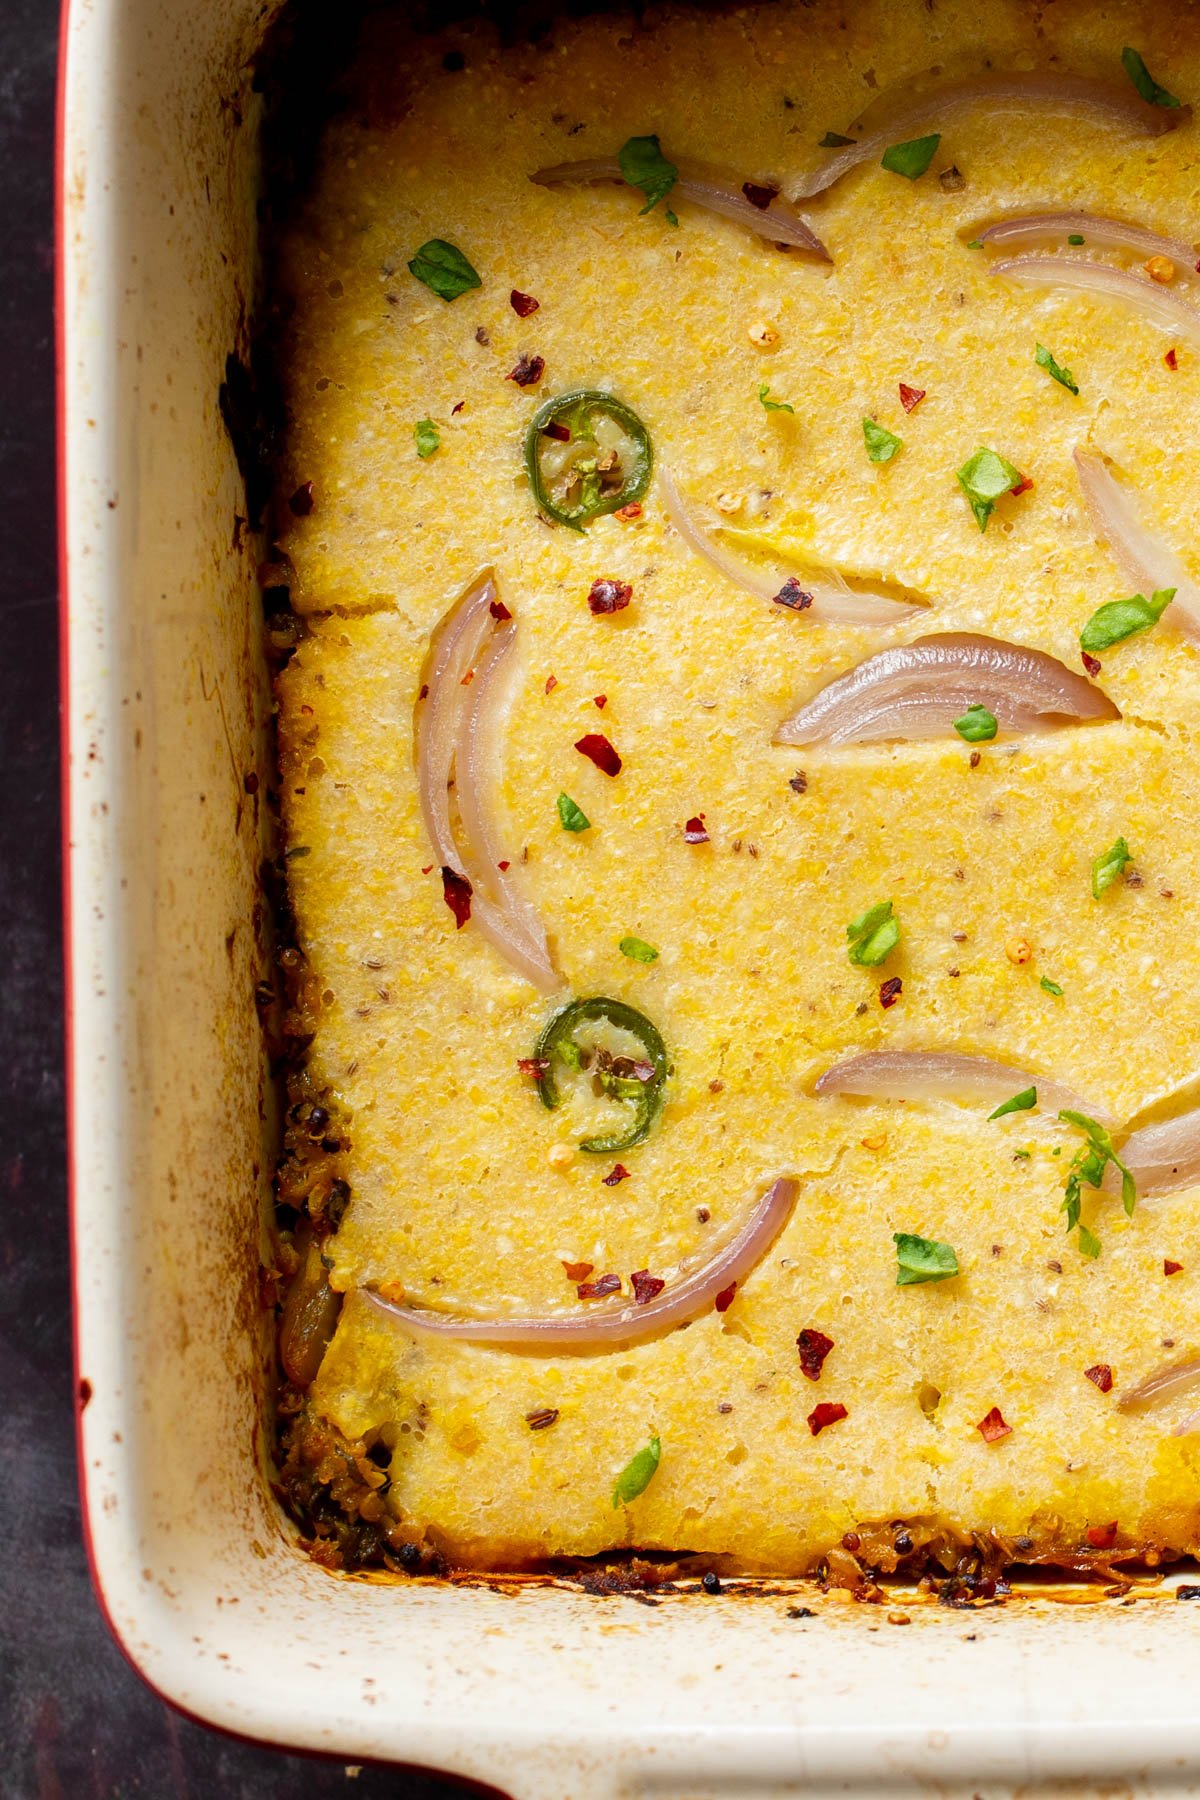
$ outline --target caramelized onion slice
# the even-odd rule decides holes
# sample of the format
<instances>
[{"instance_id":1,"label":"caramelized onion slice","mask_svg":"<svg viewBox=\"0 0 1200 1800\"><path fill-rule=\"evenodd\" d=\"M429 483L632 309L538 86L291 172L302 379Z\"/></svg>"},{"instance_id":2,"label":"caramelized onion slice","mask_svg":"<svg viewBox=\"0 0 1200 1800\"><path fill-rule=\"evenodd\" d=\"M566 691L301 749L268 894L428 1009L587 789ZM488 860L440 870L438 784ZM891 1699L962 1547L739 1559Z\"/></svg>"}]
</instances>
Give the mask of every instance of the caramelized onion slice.
<instances>
[{"instance_id":1,"label":"caramelized onion slice","mask_svg":"<svg viewBox=\"0 0 1200 1800\"><path fill-rule=\"evenodd\" d=\"M1082 1112L1102 1123L1108 1123L1101 1111L1065 1086L990 1057L960 1053L893 1050L859 1054L829 1068L814 1084L815 1095L846 1094L874 1099L901 1100L948 1100L960 1103L996 1103L1036 1085L1040 1113L1053 1115L1063 1108Z\"/></svg>"},{"instance_id":2,"label":"caramelized onion slice","mask_svg":"<svg viewBox=\"0 0 1200 1800\"><path fill-rule=\"evenodd\" d=\"M975 107L1014 106L1067 116L1083 115L1153 137L1172 130L1190 116L1190 107L1160 108L1143 101L1132 85L1049 71L1027 72L993 71L953 81L914 96L909 86L891 89L863 118L865 133L853 144L838 150L809 174L788 185L791 198L800 201L825 191L851 169L867 161L877 161L891 144L912 138L922 125L938 125Z\"/></svg>"},{"instance_id":3,"label":"caramelized onion slice","mask_svg":"<svg viewBox=\"0 0 1200 1800\"><path fill-rule=\"evenodd\" d=\"M733 220L764 239L808 251L823 260L832 261L828 251L807 222L781 194L776 193L763 208L756 205L746 196L743 183L733 176L701 164L675 158L679 178L667 199L679 195L705 210ZM542 186L590 184L608 180L624 181L617 156L570 162L538 170L530 179ZM758 191L770 191L766 183Z\"/></svg>"},{"instance_id":4,"label":"caramelized onion slice","mask_svg":"<svg viewBox=\"0 0 1200 1800\"><path fill-rule=\"evenodd\" d=\"M1077 291L1124 302L1156 326L1175 335L1200 343L1200 310L1172 288L1156 283L1144 274L1073 256L1029 256L995 262L988 273L1023 285Z\"/></svg>"},{"instance_id":5,"label":"caramelized onion slice","mask_svg":"<svg viewBox=\"0 0 1200 1800\"><path fill-rule=\"evenodd\" d=\"M1188 273L1193 272L1197 258L1196 248L1182 240L1163 236L1144 227L1080 211L1061 211L1012 216L971 234L991 249L1045 246L1081 234L1087 241L1083 248L1100 247L1124 249L1140 254L1165 256Z\"/></svg>"},{"instance_id":6,"label":"caramelized onion slice","mask_svg":"<svg viewBox=\"0 0 1200 1800\"><path fill-rule=\"evenodd\" d=\"M937 737L951 733L955 721L974 703L986 706L1005 730L1032 734L1076 721L1118 719L1119 711L1103 692L1048 654L977 634L954 633L924 638L880 651L826 686L777 728L775 743L793 745L830 745Z\"/></svg>"},{"instance_id":7,"label":"caramelized onion slice","mask_svg":"<svg viewBox=\"0 0 1200 1800\"><path fill-rule=\"evenodd\" d=\"M835 570L810 568L778 569L774 572L748 564L729 551L702 522L699 513L685 502L669 470L660 463L658 473L669 520L690 548L734 585L762 599L773 601L791 579L799 582L811 604L800 609L821 621L869 625L896 625L920 612L923 608L883 592L852 588Z\"/></svg>"},{"instance_id":8,"label":"caramelized onion slice","mask_svg":"<svg viewBox=\"0 0 1200 1800\"><path fill-rule=\"evenodd\" d=\"M1177 590L1165 616L1194 639L1200 640L1200 586L1191 579L1173 552L1147 530L1137 511L1129 491L1118 483L1099 454L1080 447L1073 454L1089 519L1096 536L1106 545L1129 587L1147 594L1170 586Z\"/></svg>"},{"instance_id":9,"label":"caramelized onion slice","mask_svg":"<svg viewBox=\"0 0 1200 1800\"><path fill-rule=\"evenodd\" d=\"M1163 1195L1200 1184L1200 1108L1195 1108L1174 1118L1145 1126L1130 1134L1120 1151L1121 1158L1134 1176L1139 1196Z\"/></svg>"},{"instance_id":10,"label":"caramelized onion slice","mask_svg":"<svg viewBox=\"0 0 1200 1800\"><path fill-rule=\"evenodd\" d=\"M590 1304L578 1315L501 1319L462 1318L396 1304L367 1289L359 1290L371 1305L415 1336L436 1336L512 1350L586 1351L639 1342L690 1320L712 1307L716 1297L733 1284L741 1285L774 1243L794 1207L798 1184L794 1178L782 1177L771 1183L734 1236L714 1256L691 1266L681 1265L679 1277L646 1305L624 1303L614 1308Z\"/></svg>"},{"instance_id":11,"label":"caramelized onion slice","mask_svg":"<svg viewBox=\"0 0 1200 1800\"><path fill-rule=\"evenodd\" d=\"M1135 1386L1125 1391L1117 1400L1118 1410L1136 1413L1156 1409L1163 1404L1193 1391L1200 1386L1200 1355L1192 1354L1183 1358L1161 1366Z\"/></svg>"},{"instance_id":12,"label":"caramelized onion slice","mask_svg":"<svg viewBox=\"0 0 1200 1800\"><path fill-rule=\"evenodd\" d=\"M471 921L517 971L547 993L562 985L549 954L545 930L534 909L498 865L504 858L497 836L495 805L499 738L508 701L504 663L517 629L513 620L496 621L490 609L497 596L491 572L486 573L451 608L434 633L421 682L426 696L417 702L414 715L414 743L420 803L425 825L439 863L461 874L471 884ZM460 828L456 837L451 812L452 780Z\"/></svg>"}]
</instances>

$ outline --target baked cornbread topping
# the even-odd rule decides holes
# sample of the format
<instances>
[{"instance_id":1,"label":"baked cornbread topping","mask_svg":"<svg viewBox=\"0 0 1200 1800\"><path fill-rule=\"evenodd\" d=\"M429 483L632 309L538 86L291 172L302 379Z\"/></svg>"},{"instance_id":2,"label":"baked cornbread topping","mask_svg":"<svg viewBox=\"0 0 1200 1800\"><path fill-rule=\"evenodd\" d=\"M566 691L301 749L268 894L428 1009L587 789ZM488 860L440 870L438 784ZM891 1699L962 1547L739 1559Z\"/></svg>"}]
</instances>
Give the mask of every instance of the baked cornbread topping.
<instances>
[{"instance_id":1,"label":"baked cornbread topping","mask_svg":"<svg viewBox=\"0 0 1200 1800\"><path fill-rule=\"evenodd\" d=\"M321 1561L502 1568L633 1551L697 1558L718 1569L818 1574L861 1590L900 1567L982 1593L1012 1560L1105 1571L1200 1548L1198 934L1196 583L1191 566L1200 293L1194 235L1200 59L1174 8L1021 7L968 5L781 5L564 20L530 44L480 22L422 35L391 14L371 19L308 192L273 245L286 414L271 569L300 624L278 687L284 854L296 935L287 953L304 1065L293 1074L280 1200L282 1483Z\"/></svg>"}]
</instances>

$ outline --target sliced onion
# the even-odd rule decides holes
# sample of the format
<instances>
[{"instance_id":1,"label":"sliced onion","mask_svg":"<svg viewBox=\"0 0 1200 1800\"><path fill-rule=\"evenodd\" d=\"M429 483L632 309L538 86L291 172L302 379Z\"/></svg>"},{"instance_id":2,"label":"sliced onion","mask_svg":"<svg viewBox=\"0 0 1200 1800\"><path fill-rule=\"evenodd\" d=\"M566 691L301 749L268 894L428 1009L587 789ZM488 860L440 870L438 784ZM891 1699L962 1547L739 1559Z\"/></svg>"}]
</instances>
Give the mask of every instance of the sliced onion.
<instances>
[{"instance_id":1,"label":"sliced onion","mask_svg":"<svg viewBox=\"0 0 1200 1800\"><path fill-rule=\"evenodd\" d=\"M798 1188L795 1178L777 1178L758 1201L737 1233L713 1256L693 1266L681 1265L680 1278L645 1305L624 1303L616 1307L591 1306L577 1315L516 1318L464 1318L396 1304L367 1289L359 1290L370 1304L414 1335L473 1342L497 1348L585 1351L641 1341L692 1319L712 1306L717 1296L733 1284L741 1285L773 1244L793 1208Z\"/></svg>"},{"instance_id":2,"label":"sliced onion","mask_svg":"<svg viewBox=\"0 0 1200 1800\"><path fill-rule=\"evenodd\" d=\"M1121 1148L1121 1159L1129 1168L1134 1177L1139 1195L1152 1196L1170 1193L1200 1184L1200 1107L1170 1119L1149 1125L1132 1132Z\"/></svg>"},{"instance_id":3,"label":"sliced onion","mask_svg":"<svg viewBox=\"0 0 1200 1800\"><path fill-rule=\"evenodd\" d=\"M1173 1427L1171 1436L1180 1437L1192 1434L1200 1430L1200 1408L1187 1416Z\"/></svg>"},{"instance_id":4,"label":"sliced onion","mask_svg":"<svg viewBox=\"0 0 1200 1800\"><path fill-rule=\"evenodd\" d=\"M415 709L415 748L420 802L426 828L439 863L463 875L472 886L471 919L514 968L544 992L562 985L549 955L545 931L534 909L497 864L504 859L488 799L496 780L497 742L508 698L502 683L504 661L515 637L513 620L496 621L490 611L497 592L490 572L481 577L448 612L435 631L423 674L426 696ZM460 827L458 840L452 825L450 791L453 780Z\"/></svg>"},{"instance_id":5,"label":"sliced onion","mask_svg":"<svg viewBox=\"0 0 1200 1800\"><path fill-rule=\"evenodd\" d=\"M1046 1115L1065 1109L1079 1111L1100 1122L1106 1122L1102 1112L1067 1087L989 1057L951 1052L923 1052L896 1050L859 1054L831 1067L813 1084L816 1095L847 1094L874 1099L899 1100L934 1100L998 1102L1035 1085L1039 1110Z\"/></svg>"},{"instance_id":6,"label":"sliced onion","mask_svg":"<svg viewBox=\"0 0 1200 1800\"><path fill-rule=\"evenodd\" d=\"M777 729L775 743L794 745L838 745L894 739L909 740L946 735L970 705L983 704L1007 731L1038 732L1077 721L1118 719L1121 713L1102 691L1046 653L978 635L963 633L930 637L880 651L823 688Z\"/></svg>"},{"instance_id":7,"label":"sliced onion","mask_svg":"<svg viewBox=\"0 0 1200 1800\"><path fill-rule=\"evenodd\" d=\"M1092 451L1076 447L1074 458L1088 515L1096 536L1107 546L1124 579L1135 589L1147 594L1171 586L1177 590L1165 616L1195 639L1200 640L1200 587L1192 580L1171 550L1150 534L1141 520L1128 491L1117 482L1100 456Z\"/></svg>"},{"instance_id":8,"label":"sliced onion","mask_svg":"<svg viewBox=\"0 0 1200 1800\"><path fill-rule=\"evenodd\" d=\"M1155 1409L1165 1402L1191 1392L1200 1385L1200 1355L1193 1354L1173 1363L1163 1365L1131 1389L1126 1390L1118 1399L1117 1406L1121 1411L1138 1412Z\"/></svg>"},{"instance_id":9,"label":"sliced onion","mask_svg":"<svg viewBox=\"0 0 1200 1800\"><path fill-rule=\"evenodd\" d=\"M1084 235L1088 247L1097 246L1125 249L1149 256L1161 254L1190 273L1195 271L1197 252L1195 247L1179 239L1165 237L1144 227L1079 211L1061 211L1017 216L1002 220L975 234L982 243L991 248L1045 245L1075 235Z\"/></svg>"},{"instance_id":10,"label":"sliced onion","mask_svg":"<svg viewBox=\"0 0 1200 1800\"><path fill-rule=\"evenodd\" d=\"M735 221L764 239L808 251L826 261L832 260L826 247L788 200L778 193L763 209L755 205L746 196L738 178L687 160L673 159L680 176L668 198L679 195L706 210ZM624 181L617 156L565 163L541 169L530 178L540 186L583 185L609 180Z\"/></svg>"},{"instance_id":11,"label":"sliced onion","mask_svg":"<svg viewBox=\"0 0 1200 1800\"><path fill-rule=\"evenodd\" d=\"M1154 137L1174 129L1190 116L1191 107L1161 108L1144 102L1131 85L1049 71L1024 73L998 71L967 77L913 97L910 87L891 90L867 116L867 134L833 154L808 175L789 185L790 198L798 201L825 191L856 165L879 158L890 145L911 138L922 124L939 124L977 106L1016 105L1069 116L1083 114Z\"/></svg>"},{"instance_id":12,"label":"sliced onion","mask_svg":"<svg viewBox=\"0 0 1200 1800\"><path fill-rule=\"evenodd\" d=\"M1078 257L1033 255L993 263L989 273L1024 285L1067 289L1122 301L1141 313L1149 322L1172 334L1200 342L1200 311L1175 290L1154 282L1143 274Z\"/></svg>"},{"instance_id":13,"label":"sliced onion","mask_svg":"<svg viewBox=\"0 0 1200 1800\"><path fill-rule=\"evenodd\" d=\"M789 578L798 578L812 599L811 607L803 609L815 619L849 624L896 625L919 613L923 608L884 593L851 588L843 577L831 569L779 569L774 575L761 568L755 568L729 552L701 521L699 515L685 502L669 470L660 463L658 473L668 517L688 546L733 584L762 599L773 600Z\"/></svg>"}]
</instances>

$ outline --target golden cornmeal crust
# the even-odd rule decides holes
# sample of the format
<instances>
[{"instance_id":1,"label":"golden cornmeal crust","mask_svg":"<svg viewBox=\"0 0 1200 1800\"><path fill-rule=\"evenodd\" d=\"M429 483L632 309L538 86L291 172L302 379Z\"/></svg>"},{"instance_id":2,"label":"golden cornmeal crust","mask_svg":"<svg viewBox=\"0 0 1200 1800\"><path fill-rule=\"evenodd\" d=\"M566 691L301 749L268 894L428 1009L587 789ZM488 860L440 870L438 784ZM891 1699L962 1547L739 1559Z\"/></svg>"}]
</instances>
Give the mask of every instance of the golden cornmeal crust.
<instances>
[{"instance_id":1,"label":"golden cornmeal crust","mask_svg":"<svg viewBox=\"0 0 1200 1800\"><path fill-rule=\"evenodd\" d=\"M1196 1351L1200 1243L1194 1190L1143 1200L1130 1220L1108 1190L1085 1203L1103 1254L1082 1258L1059 1210L1078 1132L1029 1111L990 1124L979 1107L813 1096L815 1078L845 1056L880 1047L974 1051L1068 1085L1122 1124L1178 1105L1196 1077L1200 972L1196 650L1168 620L1105 654L1100 679L1123 718L1034 740L783 750L771 739L798 703L884 645L939 631L983 631L1079 664L1079 629L1099 604L1129 591L1087 522L1071 457L1078 444L1112 457L1165 540L1186 554L1200 497L1200 354L1108 301L1005 289L967 243L981 220L1069 205L1192 238L1200 137L1193 121L1162 139L991 108L948 121L930 174L913 182L868 164L808 209L835 260L825 269L680 201L676 228L621 186L543 190L529 173L655 131L666 151L776 180L810 167L873 95L936 68L947 78L986 66L1111 74L1128 43L1184 98L1200 91L1200 36L1189 4L994 4L985 16L964 0L783 3L714 15L678 9L560 23L535 45L504 43L486 23L421 38L386 18L362 49L353 102L325 132L313 190L275 246L288 426L278 466L281 505L280 562L305 632L278 682L282 798L291 904L294 1073L281 1195L284 1356L282 1487L327 1563L500 1569L633 1551L861 1585L898 1567L978 1585L1014 1559L1096 1568L1200 1548L1200 1435L1172 1437L1177 1411L1121 1412L1118 1395L1166 1360ZM486 567L516 621L517 684L496 783L515 869L546 924L566 992L615 996L654 1019L673 1058L661 1122L610 1187L607 1161L577 1152L578 1117L543 1109L519 1068L553 1007L468 924L456 932L419 811L411 739L430 633ZM932 610L891 630L820 622L744 594L686 548L652 483L640 516L570 532L539 520L522 467L522 436L540 400L575 386L609 386L647 422L657 455L692 499L779 549L926 597ZM362 1298L368 1284L449 1314L569 1314L581 1306L563 1264L664 1277L721 1242L779 1173L799 1181L790 1221L728 1307L651 1341L599 1355L527 1354L409 1336ZM979 532L953 473L983 443L1033 481ZM407 273L415 248L435 236L462 247L483 284L448 304ZM881 971L848 964L846 922L886 897L902 921L902 945ZM952 1243L961 1273L943 1282L897 1287L894 1232ZM653 1436L662 1460L641 1496L614 1506L613 1481ZM1094 900L1091 862L1120 835L1134 855L1125 879ZM631 585L628 608L597 618L586 595L601 576ZM573 748L601 730L624 759L613 780ZM904 439L886 466L865 456L867 415ZM834 1341L815 1382L796 1354L803 1329ZM1076 396L1034 364L1039 341L1075 373ZM506 380L522 354L546 361L537 385ZM560 791L592 821L587 833L561 829ZM428 418L441 447L419 458L413 426ZM658 948L648 965L620 953L629 934ZM808 1421L818 1403L846 1409L818 1434ZM989 1443L978 1427L995 1407L1010 1431ZM686 843L683 822L703 813L710 843ZM906 417L897 384L927 391ZM792 413L759 405L762 382ZM521 319L511 289L540 302Z\"/></svg>"}]
</instances>

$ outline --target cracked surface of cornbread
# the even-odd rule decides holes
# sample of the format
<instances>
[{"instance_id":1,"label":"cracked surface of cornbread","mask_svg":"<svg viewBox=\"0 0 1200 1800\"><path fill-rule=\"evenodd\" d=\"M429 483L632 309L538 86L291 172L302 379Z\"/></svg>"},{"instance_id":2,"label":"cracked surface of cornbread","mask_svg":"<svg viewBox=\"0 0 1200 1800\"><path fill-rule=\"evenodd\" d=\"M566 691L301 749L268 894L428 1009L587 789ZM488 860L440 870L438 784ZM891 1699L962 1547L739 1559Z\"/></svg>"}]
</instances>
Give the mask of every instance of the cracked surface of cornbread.
<instances>
[{"instance_id":1,"label":"cracked surface of cornbread","mask_svg":"<svg viewBox=\"0 0 1200 1800\"><path fill-rule=\"evenodd\" d=\"M1200 489L1200 348L1178 341L1111 299L1008 287L971 242L996 217L1069 206L1193 238L1200 136L1191 118L1159 138L1093 119L988 105L947 119L929 172L912 181L869 162L803 208L834 259L824 266L676 198L677 226L623 185L542 189L531 173L656 132L664 150L788 188L881 92L998 67L1112 77L1127 43L1185 100L1200 91L1200 39L1190 5L997 5L980 17L963 1L782 5L558 21L537 44L505 43L487 23L417 36L392 15L372 22L308 195L275 247L288 418L278 490L313 489L280 538L305 634L277 684L289 886L315 1014L303 1089L339 1122L328 1164L350 1197L320 1248L342 1311L303 1414L373 1453L389 1543L421 1541L463 1566L504 1567L623 1549L689 1551L746 1569L803 1574L845 1537L910 1520L967 1545L978 1532L1046 1558L1184 1552L1200 1545L1200 1435L1171 1435L1186 1404L1124 1411L1119 1396L1165 1362L1199 1352L1196 1190L1142 1196L1130 1218L1108 1187L1083 1194L1099 1257L1082 1256L1060 1208L1081 1132L1038 1109L991 1121L977 1100L875 1100L812 1092L826 1068L867 1049L963 1050L1069 1086L1123 1131L1194 1103L1199 1043L1197 650L1171 616L1105 651L1097 680L1123 717L1025 737L786 749L772 739L798 704L887 644L964 630L1035 647L1080 669L1079 630L1100 605L1131 591L1088 521L1071 453L1084 445L1109 457L1156 532L1186 560ZM432 633L487 568L513 621L511 696L488 788L514 878L545 922L562 991L542 994L448 906L421 810L412 744ZM671 524L655 477L635 518L601 517L578 533L539 519L522 460L526 426L544 398L577 387L610 390L635 410L685 495L779 554L924 599L921 613L886 627L827 622L745 593L694 554ZM368 1288L444 1316L574 1315L586 1306L564 1267L664 1279L716 1252L778 1175L798 1181L791 1217L727 1305L646 1341L578 1353L512 1351L412 1334L363 1296ZM661 1116L620 1179L577 1146L598 1106L583 1082L552 1112L517 1065L567 996L612 995L654 1021L672 1060ZM1033 483L978 528L954 473L980 444L994 447ZM447 303L407 270L430 238L458 245L482 283ZM900 945L879 968L850 964L846 925L885 898L901 923ZM896 1232L954 1246L957 1275L897 1286ZM617 1506L613 1482L653 1437L662 1457L642 1493ZM1133 860L1097 900L1091 865L1120 836ZM833 1340L816 1381L802 1371L795 1339L807 1329ZM628 605L598 616L587 596L602 577L631 587ZM887 464L867 459L864 416L902 438ZM610 777L574 746L603 732L623 765ZM1041 343L1074 373L1076 396L1034 362ZM545 359L537 383L507 380L520 356ZM555 804L565 792L591 823L569 832ZM1009 1432L990 1443L978 1426L995 1407ZM422 458L413 434L424 419L441 441ZM632 936L659 952L639 963L618 947ZM809 1417L822 1402L846 1413L817 1431ZM906 416L898 384L926 390Z\"/></svg>"}]
</instances>

